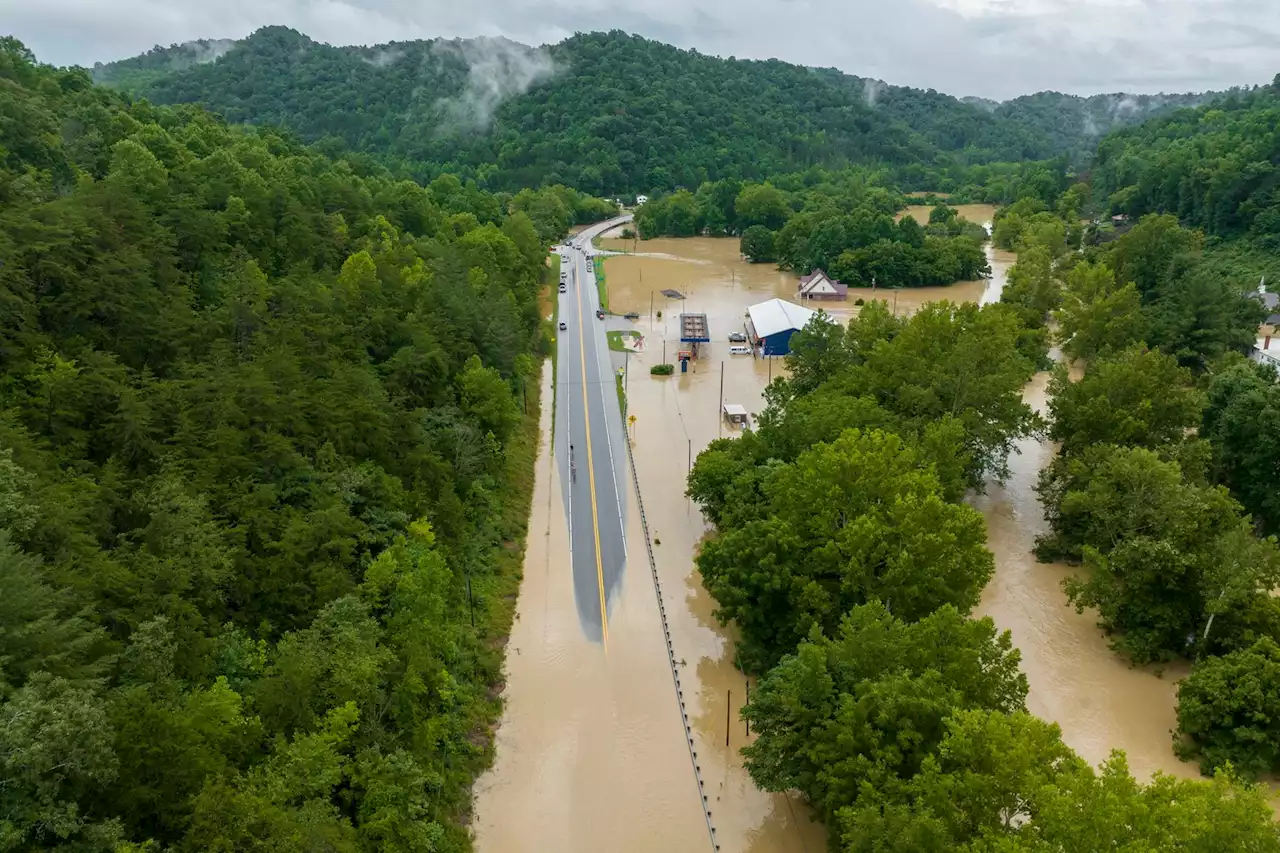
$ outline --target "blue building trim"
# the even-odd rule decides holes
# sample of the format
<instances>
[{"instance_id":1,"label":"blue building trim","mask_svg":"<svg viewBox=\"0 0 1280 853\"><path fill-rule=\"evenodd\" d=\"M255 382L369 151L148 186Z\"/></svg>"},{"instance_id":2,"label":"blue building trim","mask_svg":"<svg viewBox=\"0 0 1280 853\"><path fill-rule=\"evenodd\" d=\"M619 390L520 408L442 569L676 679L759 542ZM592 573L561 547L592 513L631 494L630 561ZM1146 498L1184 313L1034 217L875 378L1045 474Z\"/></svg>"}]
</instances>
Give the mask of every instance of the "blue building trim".
<instances>
[{"instance_id":1,"label":"blue building trim","mask_svg":"<svg viewBox=\"0 0 1280 853\"><path fill-rule=\"evenodd\" d=\"M761 339L761 354L765 356L784 356L790 353L790 340L795 331L794 329L786 329Z\"/></svg>"}]
</instances>

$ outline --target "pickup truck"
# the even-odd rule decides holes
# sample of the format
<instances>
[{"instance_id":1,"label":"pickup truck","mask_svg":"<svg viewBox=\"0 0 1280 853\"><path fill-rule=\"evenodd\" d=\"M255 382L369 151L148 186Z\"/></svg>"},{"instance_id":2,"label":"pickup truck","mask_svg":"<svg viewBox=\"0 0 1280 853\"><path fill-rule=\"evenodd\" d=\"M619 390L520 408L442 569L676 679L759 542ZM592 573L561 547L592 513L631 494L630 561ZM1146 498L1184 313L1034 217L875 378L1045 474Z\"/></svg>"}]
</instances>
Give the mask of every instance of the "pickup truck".
<instances>
[{"instance_id":1,"label":"pickup truck","mask_svg":"<svg viewBox=\"0 0 1280 853\"><path fill-rule=\"evenodd\" d=\"M744 333L735 332L728 335L728 341L732 343L745 343L747 339Z\"/></svg>"}]
</instances>

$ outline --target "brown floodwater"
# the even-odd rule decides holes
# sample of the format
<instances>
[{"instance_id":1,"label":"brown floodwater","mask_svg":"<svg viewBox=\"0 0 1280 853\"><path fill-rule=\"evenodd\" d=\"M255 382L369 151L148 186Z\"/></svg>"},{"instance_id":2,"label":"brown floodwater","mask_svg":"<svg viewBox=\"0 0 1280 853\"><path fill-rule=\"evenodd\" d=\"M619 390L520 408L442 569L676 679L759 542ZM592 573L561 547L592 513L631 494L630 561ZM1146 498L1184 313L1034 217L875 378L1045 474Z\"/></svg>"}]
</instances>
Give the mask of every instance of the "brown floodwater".
<instances>
[{"instance_id":1,"label":"brown floodwater","mask_svg":"<svg viewBox=\"0 0 1280 853\"><path fill-rule=\"evenodd\" d=\"M495 766L477 784L475 835L480 853L532 851L707 851L711 848L665 652L654 587L642 549L636 549L611 611L609 652L585 640L578 622L567 558L567 528L559 485L545 440L537 464L536 492L521 593L507 657L506 707L497 735ZM644 337L635 353L612 355L626 369L632 446L696 759L720 850L754 853L818 853L826 848L826 832L798 797L761 792L745 772L739 750L750 738L738 713L752 686L733 665L733 636L713 618L714 603L701 584L692 559L710 527L683 493L689 462L716 437L736 434L720 418L721 399L760 412L764 388L783 362L728 354L727 333L742 330L747 306L772 297L794 299L796 277L769 266L743 263L735 239L695 238L628 241L600 240L602 249L639 252L606 260L611 310L642 314L632 326ZM1107 645L1091 614L1075 614L1059 585L1069 568L1036 563L1030 549L1045 523L1032 486L1055 448L1027 440L1011 460L1012 477L970 500L986 517L997 569L978 610L1012 632L1031 686L1031 711L1062 726L1064 739L1090 762L1101 762L1113 747L1127 751L1133 772L1142 777L1159 770L1192 777L1195 769L1178 761L1170 749L1177 670L1157 673L1129 668ZM930 299L996 300L1013 256L989 250L992 280L898 293L898 311L911 312ZM679 312L706 312L712 340L684 375L650 377L648 366L676 358ZM1038 374L1025 391L1027 402L1043 409L1047 374ZM851 300L822 306L842 321L857 311ZM989 223L991 206L961 206L962 216ZM628 541L643 542L637 513L628 508ZM684 301L664 298L664 287L684 292ZM544 435L550 432L550 405L543 408ZM908 211L927 220L928 206ZM551 400L548 374L543 399Z\"/></svg>"}]
</instances>

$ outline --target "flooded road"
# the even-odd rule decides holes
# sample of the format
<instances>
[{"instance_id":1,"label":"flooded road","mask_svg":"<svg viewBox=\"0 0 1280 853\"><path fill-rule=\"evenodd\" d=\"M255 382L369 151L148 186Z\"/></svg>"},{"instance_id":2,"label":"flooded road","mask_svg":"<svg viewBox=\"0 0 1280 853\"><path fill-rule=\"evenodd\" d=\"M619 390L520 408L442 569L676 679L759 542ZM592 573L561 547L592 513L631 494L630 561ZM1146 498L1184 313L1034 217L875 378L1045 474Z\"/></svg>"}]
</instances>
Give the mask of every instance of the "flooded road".
<instances>
[{"instance_id":1,"label":"flooded road","mask_svg":"<svg viewBox=\"0 0 1280 853\"><path fill-rule=\"evenodd\" d=\"M598 853L605 850L627 853L707 853L711 847L698 796L663 644L657 605L648 571L627 571L610 606L608 651L585 636L578 614L568 558L568 529L559 474L546 439L551 427L551 405L543 405L542 434L522 585L506 658L505 710L496 733L496 763L476 784L475 848L482 853ZM550 364L544 368L542 400L551 401ZM638 542L641 535L634 520L626 533Z\"/></svg>"}]
</instances>

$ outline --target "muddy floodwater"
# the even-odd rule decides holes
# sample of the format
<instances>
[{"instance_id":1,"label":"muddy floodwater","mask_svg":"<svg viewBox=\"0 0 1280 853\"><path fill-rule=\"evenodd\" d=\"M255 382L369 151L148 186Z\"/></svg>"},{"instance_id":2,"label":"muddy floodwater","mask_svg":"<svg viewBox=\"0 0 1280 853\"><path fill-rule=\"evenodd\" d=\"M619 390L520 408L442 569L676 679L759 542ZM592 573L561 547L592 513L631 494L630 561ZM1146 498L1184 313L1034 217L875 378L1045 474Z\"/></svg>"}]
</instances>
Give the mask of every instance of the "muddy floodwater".
<instances>
[{"instance_id":1,"label":"muddy floodwater","mask_svg":"<svg viewBox=\"0 0 1280 853\"><path fill-rule=\"evenodd\" d=\"M583 640L568 574L567 526L555 469L544 437L521 594L507 658L506 708L498 731L495 767L477 783L475 838L480 853L712 850L664 644L664 633L646 555L635 547L611 610L609 650ZM636 353L610 355L626 377L632 447L693 745L719 849L725 853L816 853L825 849L827 834L797 797L762 793L749 779L738 751L751 738L738 714L753 685L733 665L733 636L713 618L714 603L700 583L692 560L710 527L683 492L689 463L712 440L735 433L720 418L721 402L742 404L753 416L763 408L763 388L783 367L782 360L729 355L727 335L744 329L747 306L774 297L795 300L795 275L741 260L736 239L694 238L634 241L605 237L598 245L622 253L605 261L611 312L640 314L634 323L612 316L609 328L636 330L641 337ZM1030 683L1029 710L1060 725L1066 741L1091 763L1103 760L1113 748L1126 750L1133 772L1143 778L1158 770L1193 777L1195 769L1176 760L1171 749L1177 669L1158 674L1130 668L1109 649L1091 614L1075 614L1059 585L1069 568L1035 563L1031 549L1045 522L1033 489L1038 472L1053 457L1053 445L1025 440L1011 461L1012 477L970 500L986 517L997 569L978 610L1012 632ZM896 310L906 314L935 299L997 301L1013 256L988 247L991 280L896 292ZM706 313L711 339L685 373L653 378L649 366L677 360L680 311ZM847 302L822 305L842 322L856 313L855 298L894 300L895 293L855 289ZM1028 403L1043 410L1047 374L1041 373L1024 390ZM975 222L990 223L994 207L966 204L960 213ZM627 540L643 542L637 510L628 507ZM928 206L913 206L906 212L927 222ZM550 429L549 401L543 413L544 436ZM548 364L543 400L551 401ZM680 291L684 300L665 297L663 289Z\"/></svg>"}]
</instances>

